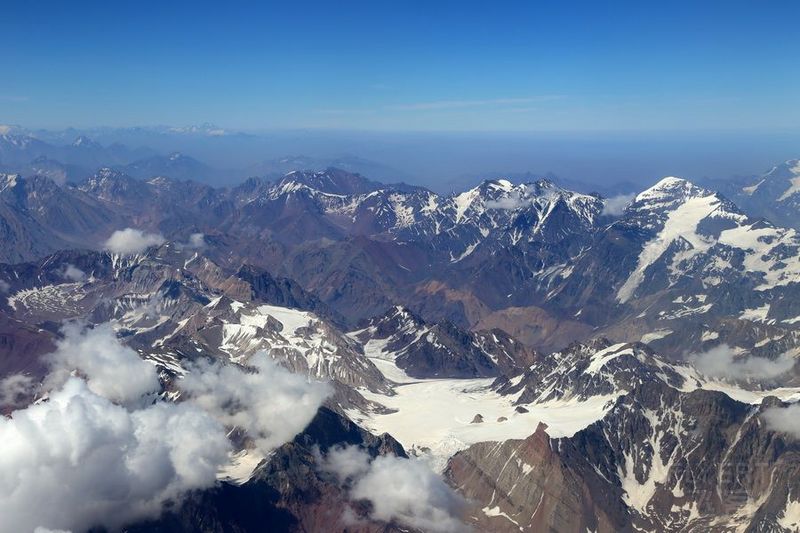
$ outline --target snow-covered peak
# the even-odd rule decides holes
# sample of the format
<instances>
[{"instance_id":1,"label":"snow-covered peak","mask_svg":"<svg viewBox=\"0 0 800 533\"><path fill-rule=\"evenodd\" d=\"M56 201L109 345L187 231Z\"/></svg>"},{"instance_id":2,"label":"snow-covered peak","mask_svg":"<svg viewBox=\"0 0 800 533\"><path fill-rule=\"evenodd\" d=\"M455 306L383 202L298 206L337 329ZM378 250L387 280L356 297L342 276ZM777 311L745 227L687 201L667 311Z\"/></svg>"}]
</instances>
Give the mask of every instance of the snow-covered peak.
<instances>
[{"instance_id":1,"label":"snow-covered peak","mask_svg":"<svg viewBox=\"0 0 800 533\"><path fill-rule=\"evenodd\" d=\"M176 134L193 135L202 135L214 137L230 135L229 131L216 125L209 123L203 123L203 124L180 127L171 127L167 129L167 132Z\"/></svg>"},{"instance_id":2,"label":"snow-covered peak","mask_svg":"<svg viewBox=\"0 0 800 533\"><path fill-rule=\"evenodd\" d=\"M94 147L98 146L98 144L92 140L88 136L81 135L74 140L72 144L73 147L81 147L85 148Z\"/></svg>"},{"instance_id":3,"label":"snow-covered peak","mask_svg":"<svg viewBox=\"0 0 800 533\"><path fill-rule=\"evenodd\" d=\"M650 235L642 244L635 268L617 291L617 300L624 303L630 301L653 272L660 272L670 286L677 282L689 272L694 272L691 276L710 287L744 273L751 277L759 290L800 281L800 260L797 253L800 241L795 231L776 227L767 222L749 218L734 204L718 193L697 186L686 180L670 177L638 195L622 219L622 226L647 231ZM733 264L722 257L738 257ZM732 265L741 261L738 269Z\"/></svg>"},{"instance_id":4,"label":"snow-covered peak","mask_svg":"<svg viewBox=\"0 0 800 533\"><path fill-rule=\"evenodd\" d=\"M321 171L292 171L286 174L277 184L278 189L289 187L289 190L295 190L300 186L326 194L345 195L356 195L365 194L383 188L383 185L369 180L360 175L332 168Z\"/></svg>"},{"instance_id":5,"label":"snow-covered peak","mask_svg":"<svg viewBox=\"0 0 800 533\"><path fill-rule=\"evenodd\" d=\"M697 186L685 179L671 176L662 179L654 185L638 194L633 202L638 203L657 203L674 200L678 198L689 196L706 196L713 193Z\"/></svg>"}]
</instances>

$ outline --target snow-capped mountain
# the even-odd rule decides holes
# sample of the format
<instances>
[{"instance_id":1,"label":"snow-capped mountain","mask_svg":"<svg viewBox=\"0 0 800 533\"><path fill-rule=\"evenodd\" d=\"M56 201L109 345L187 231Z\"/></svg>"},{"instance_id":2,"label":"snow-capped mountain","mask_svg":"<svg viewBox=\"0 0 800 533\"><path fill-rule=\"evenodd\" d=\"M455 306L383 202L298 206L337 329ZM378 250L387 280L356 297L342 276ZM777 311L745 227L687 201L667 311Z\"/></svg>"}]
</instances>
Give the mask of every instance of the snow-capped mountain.
<instances>
[{"instance_id":1,"label":"snow-capped mountain","mask_svg":"<svg viewBox=\"0 0 800 533\"><path fill-rule=\"evenodd\" d=\"M382 187L351 174L295 173L273 183L254 180L236 189L224 190L163 178L144 181L104 168L76 189L43 181L40 189L8 175L2 192L27 209L49 214L69 194L103 206L117 216L182 236L133 254L62 250L37 261L0 266L0 323L16 329L8 367L40 377L42 369L23 360L47 351L58 336L57 322L76 318L111 326L123 342L155 365L166 384L180 379L201 359L247 366L261 350L292 372L331 383L332 395L306 431L257 465L244 462L215 490L199 493L143 529L215 520L229 508L229 501L270 493L269 505L256 510L245 504L232 523L245 524L261 515L313 527L341 523L343 514L320 516L347 505L347 484L337 484L321 466L334 444L356 443L375 457L384 454L419 456L467 499L461 521L479 530L671 531L712 530L790 531L796 521L798 440L772 424L769 414L800 398L795 360L800 338L795 326L796 248L794 232L748 218L723 196L671 177L638 195L622 216L612 222L601 216L602 198L567 192L546 182L517 186L498 179L461 194L442 197L423 189ZM447 309L475 314L481 324L522 324L542 330L566 315L572 323L557 334L578 341L553 352L534 350L499 327L482 328L426 318ZM675 361L678 350L719 348L725 342L733 355L727 366L770 364L779 370L767 380L724 378L689 361ZM356 326L344 311L353 300L384 311ZM467 234L483 239L464 258L453 257ZM343 213L373 216L361 234ZM187 232L199 227L210 232L199 244L188 239ZM273 271L242 262L244 257L279 266ZM368 520L361 524L368 531L394 527ZM416 301L422 314L399 304ZM355 514L370 515L355 503Z\"/></svg>"},{"instance_id":2,"label":"snow-capped mountain","mask_svg":"<svg viewBox=\"0 0 800 533\"><path fill-rule=\"evenodd\" d=\"M336 169L318 172L291 172L273 184L267 183L255 189L249 184L238 198L244 212L269 210L287 213L300 208L322 218L321 223L344 235L361 234L386 237L406 241L421 241L446 254L450 262L457 262L468 256L481 244L490 243L497 246L520 245L539 241L550 242L561 240L570 235L579 236L590 231L602 210L602 200L598 197L566 191L545 180L523 185L514 185L506 180L488 180L471 190L449 196L442 196L422 188L406 186L385 186ZM263 221L269 223L282 217L278 216Z\"/></svg>"},{"instance_id":3,"label":"snow-capped mountain","mask_svg":"<svg viewBox=\"0 0 800 533\"><path fill-rule=\"evenodd\" d=\"M348 334L363 344L367 357L389 361L413 378L469 378L507 376L518 373L535 359L533 352L501 330L481 331L477 332L465 331L450 323L428 324L408 310L398 306L381 316L368 321L364 327Z\"/></svg>"},{"instance_id":4,"label":"snow-capped mountain","mask_svg":"<svg viewBox=\"0 0 800 533\"><path fill-rule=\"evenodd\" d=\"M246 364L255 352L265 351L291 370L319 379L333 380L348 386L386 392L389 385L356 343L334 325L316 315L312 309L330 314L322 303L289 280L272 278L269 274L249 267L232 274L224 274L214 263L179 245L168 243L135 256L91 252L59 253L35 264L25 264L4 269L0 276L9 287L6 305L10 314L31 323L57 319L66 320L86 317L96 323L110 322L127 343L168 372L179 375L184 372L182 361L192 361L201 355Z\"/></svg>"},{"instance_id":5,"label":"snow-capped mountain","mask_svg":"<svg viewBox=\"0 0 800 533\"><path fill-rule=\"evenodd\" d=\"M681 331L680 350L699 349L704 341L717 339L729 319L744 320L749 330L761 323L791 330L800 311L792 302L800 280L800 239L795 230L777 227L766 221L748 217L731 202L718 194L677 178L667 178L637 196L621 218L598 232L591 247L579 257L547 297L556 308L570 307L595 324L610 328L607 335L618 338L624 327L628 332L627 340L647 339L665 348L674 348L672 332ZM615 316L618 325L611 325L607 313L610 305L625 317ZM760 342L770 342L763 337L745 347L752 350ZM775 335L775 340L790 335L785 332ZM662 333L660 337L648 335L657 331ZM728 342L735 344L739 339L730 338Z\"/></svg>"},{"instance_id":6,"label":"snow-capped mountain","mask_svg":"<svg viewBox=\"0 0 800 533\"><path fill-rule=\"evenodd\" d=\"M310 288L351 327L396 305L408 306L429 322L451 322L459 328L504 329L537 348L549 351L598 334L625 341L644 340L674 355L715 345L723 331L733 335L727 342L771 357L793 346L800 311L795 304L800 278L800 239L795 231L749 217L725 197L679 178L667 178L636 196L624 213L613 221L604 216L602 198L567 191L545 180L517 185L501 179L487 181L463 193L442 196L420 187L383 185L341 170L292 172L274 182L254 178L230 190L162 177L144 180L104 167L77 187L51 185L37 197L35 206L12 202L16 232L7 260L26 260L40 257L72 242L81 247L98 248L111 232L124 226L137 227L181 241L198 232L214 236L205 254L230 270L244 263L253 263ZM91 212L66 216L62 210L75 203L92 206ZM63 231L59 224L65 218L86 231ZM52 183L42 178L20 178L13 183ZM4 198L14 189L6 178ZM41 237L23 239L24 231ZM21 246L34 240L39 248Z\"/></svg>"},{"instance_id":7,"label":"snow-capped mountain","mask_svg":"<svg viewBox=\"0 0 800 533\"><path fill-rule=\"evenodd\" d=\"M765 218L781 226L800 229L800 160L792 159L775 166L767 172L759 176L747 179L714 182L713 185L719 186L722 192L737 203L746 212L752 216Z\"/></svg>"}]
</instances>

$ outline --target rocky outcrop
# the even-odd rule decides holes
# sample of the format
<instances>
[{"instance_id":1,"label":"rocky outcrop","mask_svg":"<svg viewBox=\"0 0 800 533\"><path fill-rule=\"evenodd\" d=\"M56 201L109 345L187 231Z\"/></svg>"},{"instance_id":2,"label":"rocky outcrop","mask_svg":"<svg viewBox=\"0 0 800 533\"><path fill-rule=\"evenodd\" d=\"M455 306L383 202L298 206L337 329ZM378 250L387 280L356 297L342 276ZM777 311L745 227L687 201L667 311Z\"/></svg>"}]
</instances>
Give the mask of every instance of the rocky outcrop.
<instances>
[{"instance_id":1,"label":"rocky outcrop","mask_svg":"<svg viewBox=\"0 0 800 533\"><path fill-rule=\"evenodd\" d=\"M449 322L429 324L404 307L395 307L384 315L367 321L362 328L349 334L369 347L370 342L381 347L378 352L369 352L370 356L392 360L410 376L418 378L460 378L493 377L518 374L534 360L535 353L500 329L476 332L464 330Z\"/></svg>"},{"instance_id":2,"label":"rocky outcrop","mask_svg":"<svg viewBox=\"0 0 800 533\"><path fill-rule=\"evenodd\" d=\"M562 448L547 436L545 426L540 424L533 435L523 440L510 440L500 443L479 443L455 455L448 464L445 474L449 481L472 503L470 515L474 528L480 531L512 532L527 531L552 531L582 533L589 530L606 533L633 531L626 508L622 501L619 487L613 488L573 450Z\"/></svg>"}]
</instances>

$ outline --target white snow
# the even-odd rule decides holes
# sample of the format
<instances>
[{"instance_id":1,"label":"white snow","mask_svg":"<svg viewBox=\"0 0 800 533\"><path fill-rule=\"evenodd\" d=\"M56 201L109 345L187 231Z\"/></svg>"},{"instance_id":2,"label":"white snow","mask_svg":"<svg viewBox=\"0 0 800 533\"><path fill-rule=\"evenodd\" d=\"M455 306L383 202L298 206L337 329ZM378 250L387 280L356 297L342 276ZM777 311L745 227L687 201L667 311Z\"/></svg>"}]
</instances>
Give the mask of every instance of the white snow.
<instances>
[{"instance_id":1,"label":"white snow","mask_svg":"<svg viewBox=\"0 0 800 533\"><path fill-rule=\"evenodd\" d=\"M293 335L299 328L308 326L310 322L314 322L315 318L311 313L286 308L268 305L263 305L258 307L258 311L263 315L270 315L281 323L285 329L281 332L284 336L289 335Z\"/></svg>"},{"instance_id":2,"label":"white snow","mask_svg":"<svg viewBox=\"0 0 800 533\"><path fill-rule=\"evenodd\" d=\"M466 212L472 205L475 200L480 197L480 192L478 188L475 188L457 195L453 199L455 204L456 212L455 222L458 223L464 218Z\"/></svg>"},{"instance_id":3,"label":"white snow","mask_svg":"<svg viewBox=\"0 0 800 533\"><path fill-rule=\"evenodd\" d=\"M674 332L669 329L661 329L642 335L640 342L647 344L654 341L664 338L672 334Z\"/></svg>"},{"instance_id":4,"label":"white snow","mask_svg":"<svg viewBox=\"0 0 800 533\"><path fill-rule=\"evenodd\" d=\"M756 322L767 322L767 316L769 312L771 307L769 303L768 303L758 308L745 309L742 313L739 318Z\"/></svg>"},{"instance_id":5,"label":"white snow","mask_svg":"<svg viewBox=\"0 0 800 533\"><path fill-rule=\"evenodd\" d=\"M628 505L643 514L648 514L647 506L655 493L659 485L664 485L667 479L674 460L675 448L665 462L662 460L661 445L665 430L657 430L660 421L656 412L647 409L644 413L649 420L652 431L648 439L649 447L652 451L650 464L646 479L640 483L634 475L634 467L637 458L629 452L625 452L625 466L620 468L618 474L625 494L623 498Z\"/></svg>"},{"instance_id":6,"label":"white snow","mask_svg":"<svg viewBox=\"0 0 800 533\"><path fill-rule=\"evenodd\" d=\"M507 514L501 511L499 505L492 508L487 507L483 508L482 511L486 516L491 517L501 517L505 518L517 526L521 530L523 530L522 526L521 526Z\"/></svg>"},{"instance_id":7,"label":"white snow","mask_svg":"<svg viewBox=\"0 0 800 533\"><path fill-rule=\"evenodd\" d=\"M778 525L790 531L800 531L800 501L792 501L789 496L787 499L787 503L782 515L778 519Z\"/></svg>"},{"instance_id":8,"label":"white snow","mask_svg":"<svg viewBox=\"0 0 800 533\"><path fill-rule=\"evenodd\" d=\"M608 347L592 355L592 359L590 363L586 368L585 373L590 374L595 374L605 366L610 361L622 355L629 355L634 353L627 343L619 343Z\"/></svg>"},{"instance_id":9,"label":"white snow","mask_svg":"<svg viewBox=\"0 0 800 533\"><path fill-rule=\"evenodd\" d=\"M800 192L800 176L796 176L790 180L790 186L778 199L778 201L783 201ZM800 163L798 166L794 167L800 174Z\"/></svg>"},{"instance_id":10,"label":"white snow","mask_svg":"<svg viewBox=\"0 0 800 533\"><path fill-rule=\"evenodd\" d=\"M780 249L796 247L800 241L795 230L790 230L763 225L757 227L757 223L725 230L719 235L719 242L745 251L744 264L744 269L749 272L763 273L764 283L755 288L759 291L794 282L800 281L800 255L795 253L787 257L782 257ZM781 256L781 264L776 260L775 255Z\"/></svg>"},{"instance_id":11,"label":"white snow","mask_svg":"<svg viewBox=\"0 0 800 533\"><path fill-rule=\"evenodd\" d=\"M743 187L742 190L744 193L750 196L766 181L766 178L760 180L757 184L750 186Z\"/></svg>"},{"instance_id":12,"label":"white snow","mask_svg":"<svg viewBox=\"0 0 800 533\"><path fill-rule=\"evenodd\" d=\"M586 401L570 400L525 405L530 413L517 413L510 397L502 396L489 388L494 379L431 379L413 380L389 360L374 358L373 362L387 379L400 383L395 389L396 395L390 396L359 390L367 398L397 411L389 414L374 414L352 413L366 428L377 433L389 432L409 450L412 446L429 448L434 465L439 471L443 470L449 457L475 443L485 441L503 441L509 439L524 439L534 433L539 422L547 424L547 433L552 437L568 437L601 418L611 406L614 396L596 396ZM483 415L484 423L470 423L477 414ZM508 418L503 422L496 422L500 416Z\"/></svg>"},{"instance_id":13,"label":"white snow","mask_svg":"<svg viewBox=\"0 0 800 533\"><path fill-rule=\"evenodd\" d=\"M645 244L639 256L636 268L618 291L617 298L622 303L627 302L633 295L638 287L644 279L646 269L660 258L674 241L678 239L684 239L691 245L691 249L683 254L682 260L685 260L696 254L707 250L713 243L709 238L697 234L697 226L702 220L710 215L719 207L720 200L714 195L699 197L691 197L678 207L669 213L662 229L656 237ZM646 191L637 197L637 201L643 197L648 198L656 193Z\"/></svg>"},{"instance_id":14,"label":"white snow","mask_svg":"<svg viewBox=\"0 0 800 533\"><path fill-rule=\"evenodd\" d=\"M265 457L254 449L249 450L242 450L231 455L231 460L229 464L224 466L217 474L217 479L230 482L237 485L243 484L251 479L256 468Z\"/></svg>"}]
</instances>

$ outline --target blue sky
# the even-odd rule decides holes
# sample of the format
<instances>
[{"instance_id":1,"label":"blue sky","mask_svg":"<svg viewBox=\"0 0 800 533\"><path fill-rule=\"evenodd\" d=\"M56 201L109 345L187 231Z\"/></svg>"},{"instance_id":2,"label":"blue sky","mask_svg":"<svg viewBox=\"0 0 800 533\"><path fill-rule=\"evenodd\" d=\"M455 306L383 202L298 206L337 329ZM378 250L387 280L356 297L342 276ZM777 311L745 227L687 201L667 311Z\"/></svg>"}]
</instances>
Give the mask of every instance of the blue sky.
<instances>
[{"instance_id":1,"label":"blue sky","mask_svg":"<svg viewBox=\"0 0 800 533\"><path fill-rule=\"evenodd\" d=\"M375 2L5 2L0 20L0 122L42 127L213 123L239 129L321 128L397 131L432 130L495 131L716 130L796 130L800 121L800 41L797 37L800 1L595 2Z\"/></svg>"}]
</instances>

